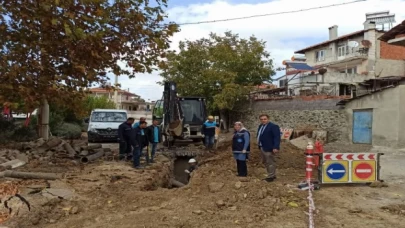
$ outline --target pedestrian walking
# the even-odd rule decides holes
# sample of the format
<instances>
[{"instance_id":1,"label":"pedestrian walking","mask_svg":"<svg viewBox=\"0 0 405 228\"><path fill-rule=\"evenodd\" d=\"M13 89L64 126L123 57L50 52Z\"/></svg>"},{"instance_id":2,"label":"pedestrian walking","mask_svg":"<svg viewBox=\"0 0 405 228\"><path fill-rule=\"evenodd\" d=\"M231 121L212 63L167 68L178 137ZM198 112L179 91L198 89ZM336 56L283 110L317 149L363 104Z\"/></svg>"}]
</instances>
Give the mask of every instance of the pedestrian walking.
<instances>
[{"instance_id":1,"label":"pedestrian walking","mask_svg":"<svg viewBox=\"0 0 405 228\"><path fill-rule=\"evenodd\" d=\"M156 119L154 119L152 125L151 125L146 129L148 141L149 141L148 152L146 156L147 163L154 163L154 158L156 151L158 143L162 142L162 136L160 128L158 124L159 124L159 121ZM150 151L150 155L149 153Z\"/></svg>"},{"instance_id":2,"label":"pedestrian walking","mask_svg":"<svg viewBox=\"0 0 405 228\"><path fill-rule=\"evenodd\" d=\"M260 123L257 134L257 141L259 148L261 151L262 160L265 167L267 171L267 177L264 179L268 182L273 182L276 178L276 164L275 157L278 152L279 154L281 136L280 131L280 127L277 125L269 121L269 115L265 114L259 115Z\"/></svg>"},{"instance_id":3,"label":"pedestrian walking","mask_svg":"<svg viewBox=\"0 0 405 228\"><path fill-rule=\"evenodd\" d=\"M130 140L131 129L135 119L130 117L123 123L119 125L118 130L119 151L119 160L124 160L126 157L128 161L129 160L131 159L132 155L131 153L132 151Z\"/></svg>"},{"instance_id":4,"label":"pedestrian walking","mask_svg":"<svg viewBox=\"0 0 405 228\"><path fill-rule=\"evenodd\" d=\"M140 159L142 154L142 150L145 146L147 143L147 139L144 134L143 130L147 127L147 123L143 121L140 121L139 126L131 130L131 136L130 141L133 147L133 164L134 168L138 169L143 168L140 164Z\"/></svg>"},{"instance_id":5,"label":"pedestrian walking","mask_svg":"<svg viewBox=\"0 0 405 228\"><path fill-rule=\"evenodd\" d=\"M246 177L248 173L246 161L250 152L250 135L249 131L245 128L241 122L237 122L234 124L234 128L235 132L234 133L232 145L232 149L233 155L236 161L237 169L237 176L242 177Z\"/></svg>"},{"instance_id":6,"label":"pedestrian walking","mask_svg":"<svg viewBox=\"0 0 405 228\"><path fill-rule=\"evenodd\" d=\"M202 133L204 136L204 143L207 150L212 150L215 143L215 132L217 125L218 124L214 121L214 117L213 116L209 116L207 121L203 124L202 129Z\"/></svg>"}]
</instances>

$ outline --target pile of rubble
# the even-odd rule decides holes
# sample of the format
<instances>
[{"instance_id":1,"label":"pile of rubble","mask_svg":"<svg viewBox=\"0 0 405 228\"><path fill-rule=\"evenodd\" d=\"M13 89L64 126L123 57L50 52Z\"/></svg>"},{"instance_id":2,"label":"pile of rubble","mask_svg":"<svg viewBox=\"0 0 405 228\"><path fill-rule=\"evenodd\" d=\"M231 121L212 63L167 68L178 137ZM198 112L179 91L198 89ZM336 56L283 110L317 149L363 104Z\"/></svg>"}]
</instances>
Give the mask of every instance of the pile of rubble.
<instances>
[{"instance_id":1,"label":"pile of rubble","mask_svg":"<svg viewBox=\"0 0 405 228\"><path fill-rule=\"evenodd\" d=\"M24 179L46 179L51 180L58 179L61 177L54 174L46 173L19 172L12 170L14 169L23 166L31 161L48 162L48 164L54 164L67 159L75 163L80 163L85 164L103 157L114 157L110 148L102 148L101 144L87 145L85 141L69 142L65 141L60 138L54 137L46 142L43 139L39 139L35 141L18 144L14 145L13 149L0 149L0 177L8 177Z\"/></svg>"}]
</instances>

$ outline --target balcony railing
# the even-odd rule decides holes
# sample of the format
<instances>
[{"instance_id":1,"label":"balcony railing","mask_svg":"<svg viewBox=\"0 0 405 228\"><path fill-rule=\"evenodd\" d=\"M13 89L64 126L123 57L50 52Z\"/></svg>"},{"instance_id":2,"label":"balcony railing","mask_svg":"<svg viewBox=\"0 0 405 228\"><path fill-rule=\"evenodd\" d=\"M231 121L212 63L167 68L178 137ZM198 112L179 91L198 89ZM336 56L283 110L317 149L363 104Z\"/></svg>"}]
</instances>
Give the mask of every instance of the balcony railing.
<instances>
[{"instance_id":1,"label":"balcony railing","mask_svg":"<svg viewBox=\"0 0 405 228\"><path fill-rule=\"evenodd\" d=\"M336 53L337 53L335 61L336 60L341 60L354 57L367 57L368 55L368 48L360 47L352 48L346 47L346 49L340 49L338 48Z\"/></svg>"}]
</instances>

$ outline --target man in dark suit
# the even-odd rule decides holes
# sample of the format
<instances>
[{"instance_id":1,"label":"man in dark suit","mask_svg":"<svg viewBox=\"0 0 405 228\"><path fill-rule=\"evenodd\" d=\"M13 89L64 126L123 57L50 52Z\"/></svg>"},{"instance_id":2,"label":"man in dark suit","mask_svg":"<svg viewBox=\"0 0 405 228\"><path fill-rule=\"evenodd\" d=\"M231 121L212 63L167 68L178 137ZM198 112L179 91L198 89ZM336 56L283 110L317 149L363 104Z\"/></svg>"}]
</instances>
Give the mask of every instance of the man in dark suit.
<instances>
[{"instance_id":1,"label":"man in dark suit","mask_svg":"<svg viewBox=\"0 0 405 228\"><path fill-rule=\"evenodd\" d=\"M264 179L268 182L273 182L276 178L276 166L275 155L279 152L280 148L280 139L281 141L280 127L277 125L269 121L269 115L263 114L259 116L261 123L259 126L257 134L257 141L259 148L261 151L262 160L264 164L267 171L267 177Z\"/></svg>"},{"instance_id":2,"label":"man in dark suit","mask_svg":"<svg viewBox=\"0 0 405 228\"><path fill-rule=\"evenodd\" d=\"M148 140L146 135L145 135L143 130L147 127L147 122L141 120L139 126L136 127L131 130L130 141L132 145L133 149L133 164L134 168L138 169L142 169L144 167L141 167L140 163L140 159L142 154L142 150L147 144Z\"/></svg>"},{"instance_id":3,"label":"man in dark suit","mask_svg":"<svg viewBox=\"0 0 405 228\"><path fill-rule=\"evenodd\" d=\"M124 160L126 156L128 160L131 160L132 155L131 154L132 149L131 148L130 137L131 131L131 127L134 122L134 118L131 117L127 119L127 121L119 125L118 129L119 151L119 160Z\"/></svg>"}]
</instances>

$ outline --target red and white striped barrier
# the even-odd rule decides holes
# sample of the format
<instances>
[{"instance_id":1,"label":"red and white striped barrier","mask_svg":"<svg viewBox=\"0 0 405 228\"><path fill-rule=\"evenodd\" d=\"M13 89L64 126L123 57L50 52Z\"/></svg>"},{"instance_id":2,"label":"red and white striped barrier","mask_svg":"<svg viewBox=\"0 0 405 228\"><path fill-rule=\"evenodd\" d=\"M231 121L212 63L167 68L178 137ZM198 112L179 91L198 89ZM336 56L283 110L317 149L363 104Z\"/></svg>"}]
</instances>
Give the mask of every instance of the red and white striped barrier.
<instances>
[{"instance_id":1,"label":"red and white striped barrier","mask_svg":"<svg viewBox=\"0 0 405 228\"><path fill-rule=\"evenodd\" d=\"M335 153L323 153L323 160L375 160L377 159L377 155L374 153L343 153L339 154Z\"/></svg>"},{"instance_id":2,"label":"red and white striped barrier","mask_svg":"<svg viewBox=\"0 0 405 228\"><path fill-rule=\"evenodd\" d=\"M308 198L307 196L309 206L308 208L309 228L314 228L314 216L315 206L313 198L312 192L314 189L314 184L312 179L313 171L314 164L313 161L314 148L311 142L309 142L306 151L306 180L308 187Z\"/></svg>"}]
</instances>

